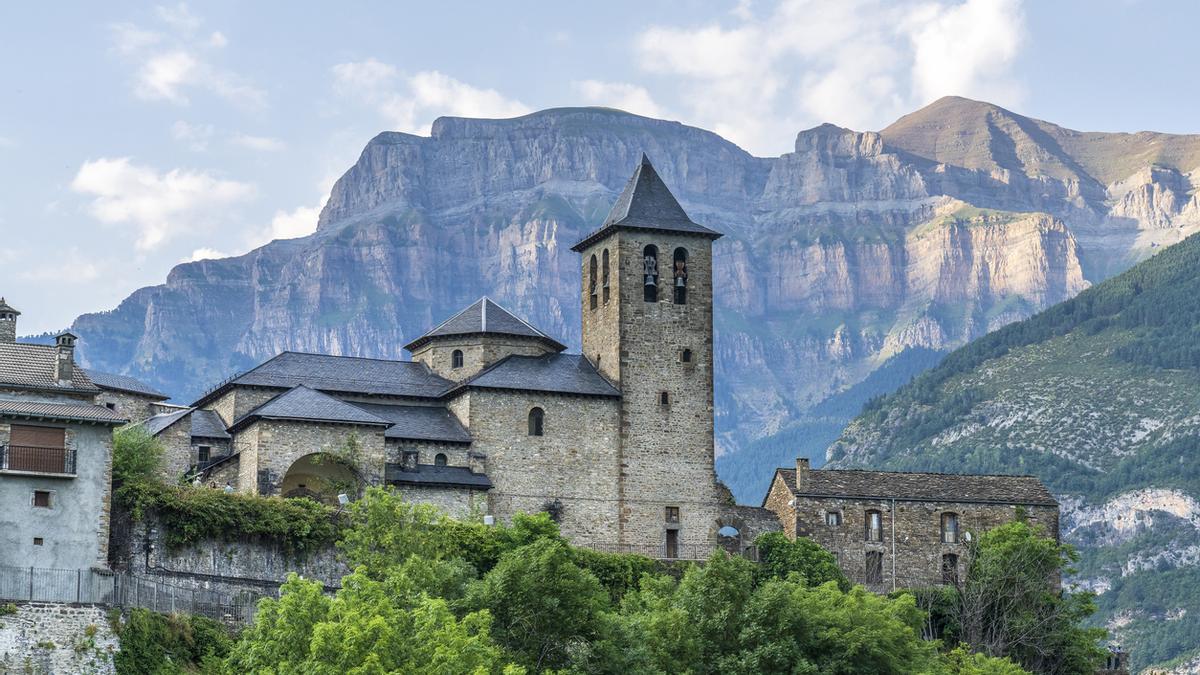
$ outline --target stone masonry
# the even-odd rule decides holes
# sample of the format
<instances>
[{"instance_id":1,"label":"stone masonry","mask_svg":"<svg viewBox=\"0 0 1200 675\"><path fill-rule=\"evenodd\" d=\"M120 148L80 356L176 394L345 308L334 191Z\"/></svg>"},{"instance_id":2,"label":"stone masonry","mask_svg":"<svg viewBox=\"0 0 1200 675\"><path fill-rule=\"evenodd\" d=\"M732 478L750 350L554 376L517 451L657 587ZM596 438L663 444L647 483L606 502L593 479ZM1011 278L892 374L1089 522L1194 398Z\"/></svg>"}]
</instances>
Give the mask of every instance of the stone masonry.
<instances>
[{"instance_id":1,"label":"stone masonry","mask_svg":"<svg viewBox=\"0 0 1200 675\"><path fill-rule=\"evenodd\" d=\"M111 629L105 609L97 606L76 606L63 604L23 603L16 606L16 614L0 615L0 673L29 673L33 675L48 675L78 673L105 675L114 673L113 656L119 646L118 639Z\"/></svg>"}]
</instances>

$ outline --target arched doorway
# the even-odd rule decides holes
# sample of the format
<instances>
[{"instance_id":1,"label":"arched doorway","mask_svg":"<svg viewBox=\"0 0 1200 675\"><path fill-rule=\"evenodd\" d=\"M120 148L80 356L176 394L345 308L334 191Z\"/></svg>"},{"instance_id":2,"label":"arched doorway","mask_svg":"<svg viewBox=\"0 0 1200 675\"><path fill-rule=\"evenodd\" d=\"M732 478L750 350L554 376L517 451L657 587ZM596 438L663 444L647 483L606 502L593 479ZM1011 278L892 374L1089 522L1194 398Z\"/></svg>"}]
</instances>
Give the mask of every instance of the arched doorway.
<instances>
[{"instance_id":1,"label":"arched doorway","mask_svg":"<svg viewBox=\"0 0 1200 675\"><path fill-rule=\"evenodd\" d=\"M307 497L314 500L336 505L338 493L346 493L353 497L357 495L359 481L353 470L343 462L328 453L312 453L296 460L287 471L281 483L280 494L287 498Z\"/></svg>"}]
</instances>

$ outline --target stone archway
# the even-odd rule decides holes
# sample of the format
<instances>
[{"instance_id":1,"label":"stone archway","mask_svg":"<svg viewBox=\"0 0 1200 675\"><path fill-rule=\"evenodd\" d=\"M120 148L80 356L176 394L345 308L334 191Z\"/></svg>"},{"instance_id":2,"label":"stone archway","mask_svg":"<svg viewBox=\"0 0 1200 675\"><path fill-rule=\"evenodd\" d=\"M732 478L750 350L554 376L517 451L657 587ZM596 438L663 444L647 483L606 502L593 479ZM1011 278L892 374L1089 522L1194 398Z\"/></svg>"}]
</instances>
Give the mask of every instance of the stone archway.
<instances>
[{"instance_id":1,"label":"stone archway","mask_svg":"<svg viewBox=\"0 0 1200 675\"><path fill-rule=\"evenodd\" d=\"M743 533L745 525L742 519L735 514L726 514L717 519L717 541L720 548L734 555L741 555L745 548L743 541Z\"/></svg>"},{"instance_id":2,"label":"stone archway","mask_svg":"<svg viewBox=\"0 0 1200 675\"><path fill-rule=\"evenodd\" d=\"M319 452L303 456L292 463L282 480L280 486L280 494L286 498L307 497L316 501L336 505L338 493L345 492L353 497L357 494L359 481L351 467L329 454Z\"/></svg>"}]
</instances>

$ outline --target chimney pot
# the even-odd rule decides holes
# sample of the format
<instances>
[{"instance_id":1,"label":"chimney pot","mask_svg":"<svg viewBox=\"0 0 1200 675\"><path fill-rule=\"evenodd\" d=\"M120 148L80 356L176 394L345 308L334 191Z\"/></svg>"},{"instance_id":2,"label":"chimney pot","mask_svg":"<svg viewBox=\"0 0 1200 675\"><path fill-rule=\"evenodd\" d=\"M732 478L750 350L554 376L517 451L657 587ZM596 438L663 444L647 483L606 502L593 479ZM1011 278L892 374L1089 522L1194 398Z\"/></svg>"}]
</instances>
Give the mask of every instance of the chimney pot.
<instances>
[{"instance_id":1,"label":"chimney pot","mask_svg":"<svg viewBox=\"0 0 1200 675\"><path fill-rule=\"evenodd\" d=\"M798 457L796 460L796 481L797 489L808 481L810 470L810 460L806 457Z\"/></svg>"}]
</instances>

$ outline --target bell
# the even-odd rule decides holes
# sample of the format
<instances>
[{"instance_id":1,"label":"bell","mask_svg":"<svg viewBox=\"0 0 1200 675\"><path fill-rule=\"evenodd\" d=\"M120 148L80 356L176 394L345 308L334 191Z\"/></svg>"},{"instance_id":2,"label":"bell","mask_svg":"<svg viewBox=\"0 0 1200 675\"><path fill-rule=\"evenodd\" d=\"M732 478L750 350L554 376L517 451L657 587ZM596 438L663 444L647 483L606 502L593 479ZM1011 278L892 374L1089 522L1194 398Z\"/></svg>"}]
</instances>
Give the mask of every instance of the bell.
<instances>
[{"instance_id":1,"label":"bell","mask_svg":"<svg viewBox=\"0 0 1200 675\"><path fill-rule=\"evenodd\" d=\"M676 288L682 288L686 286L685 278L681 276L675 278L675 284Z\"/></svg>"},{"instance_id":2,"label":"bell","mask_svg":"<svg viewBox=\"0 0 1200 675\"><path fill-rule=\"evenodd\" d=\"M646 275L644 285L647 286L656 286L656 277L652 275Z\"/></svg>"}]
</instances>

